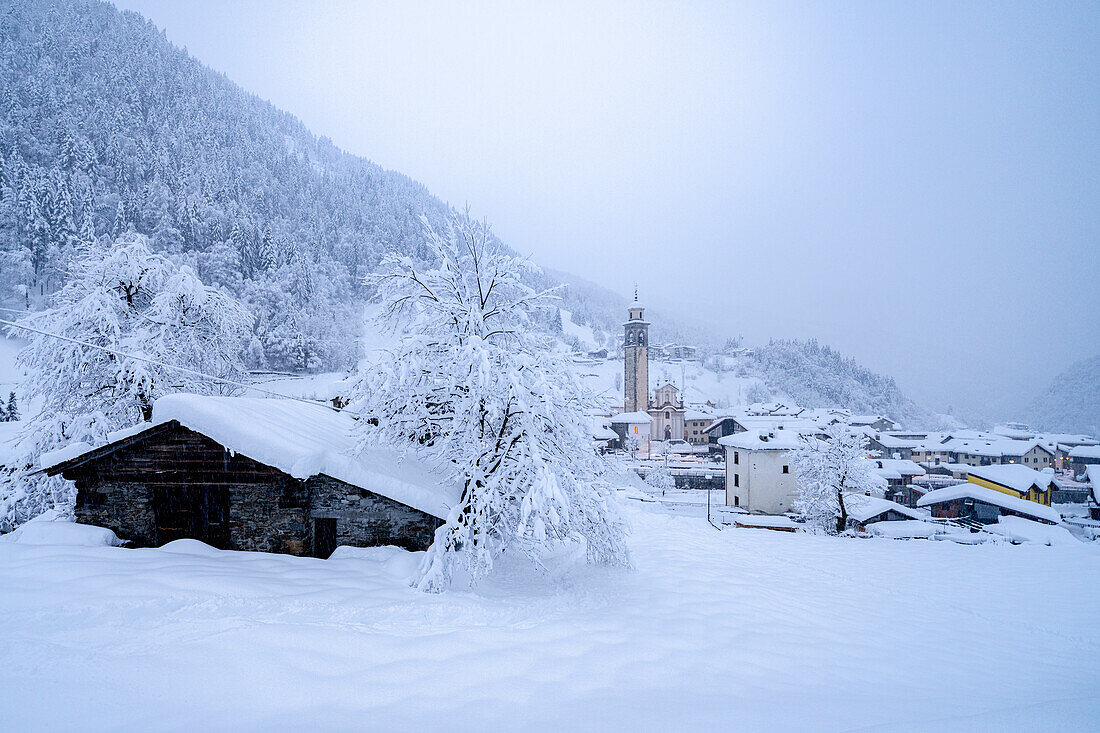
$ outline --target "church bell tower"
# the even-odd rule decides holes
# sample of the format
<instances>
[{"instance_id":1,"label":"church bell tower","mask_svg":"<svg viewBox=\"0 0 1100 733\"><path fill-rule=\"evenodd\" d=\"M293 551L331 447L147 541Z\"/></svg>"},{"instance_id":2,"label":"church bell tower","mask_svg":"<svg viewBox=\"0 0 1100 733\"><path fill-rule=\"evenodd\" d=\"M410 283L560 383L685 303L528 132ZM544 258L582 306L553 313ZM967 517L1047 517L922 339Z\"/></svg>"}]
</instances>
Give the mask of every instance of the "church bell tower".
<instances>
[{"instance_id":1,"label":"church bell tower","mask_svg":"<svg viewBox=\"0 0 1100 733\"><path fill-rule=\"evenodd\" d=\"M624 412L646 411L648 407L648 322L644 320L644 307L638 303L637 289L635 291L634 300L628 310L628 319L624 326Z\"/></svg>"}]
</instances>

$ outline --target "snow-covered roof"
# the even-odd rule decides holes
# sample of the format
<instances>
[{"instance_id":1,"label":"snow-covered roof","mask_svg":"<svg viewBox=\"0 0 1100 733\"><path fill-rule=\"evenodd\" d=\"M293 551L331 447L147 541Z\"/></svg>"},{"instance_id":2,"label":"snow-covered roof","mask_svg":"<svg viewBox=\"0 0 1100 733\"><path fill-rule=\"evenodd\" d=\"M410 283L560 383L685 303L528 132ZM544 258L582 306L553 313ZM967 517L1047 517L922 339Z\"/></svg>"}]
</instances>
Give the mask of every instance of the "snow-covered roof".
<instances>
[{"instance_id":1,"label":"snow-covered roof","mask_svg":"<svg viewBox=\"0 0 1100 733\"><path fill-rule=\"evenodd\" d=\"M927 462L920 464L928 469L938 468L942 468L954 473L958 473L969 474L969 471L974 467L968 464L954 463L943 463L935 464Z\"/></svg>"},{"instance_id":2,"label":"snow-covered roof","mask_svg":"<svg viewBox=\"0 0 1100 733\"><path fill-rule=\"evenodd\" d=\"M1052 487L1059 488L1052 474L1043 473L1019 464L980 466L970 468L968 474L971 480L978 478L996 483L1021 493L1027 493L1033 485L1041 491L1045 491Z\"/></svg>"},{"instance_id":3,"label":"snow-covered roof","mask_svg":"<svg viewBox=\"0 0 1100 733\"><path fill-rule=\"evenodd\" d=\"M686 409L684 416L684 420L696 420L698 421L711 419L711 416L698 410L690 409Z\"/></svg>"},{"instance_id":4,"label":"snow-covered roof","mask_svg":"<svg viewBox=\"0 0 1100 733\"><path fill-rule=\"evenodd\" d=\"M970 483L963 483L931 491L917 501L917 506L922 507L960 499L969 498L1054 523L1060 522L1061 518L1057 511L1049 507L1024 499L1011 496L1005 493Z\"/></svg>"},{"instance_id":5,"label":"snow-covered roof","mask_svg":"<svg viewBox=\"0 0 1100 733\"><path fill-rule=\"evenodd\" d=\"M904 459L880 458L873 459L878 466L880 470L894 472L902 476L911 476L924 475L926 470L913 461Z\"/></svg>"},{"instance_id":6,"label":"snow-covered roof","mask_svg":"<svg viewBox=\"0 0 1100 733\"><path fill-rule=\"evenodd\" d=\"M607 426L608 418L594 417L590 419L592 437L596 440L614 440L618 438L617 434Z\"/></svg>"},{"instance_id":7,"label":"snow-covered roof","mask_svg":"<svg viewBox=\"0 0 1100 733\"><path fill-rule=\"evenodd\" d=\"M862 522L889 511L893 511L912 519L926 519L926 514L886 499L873 496L854 496L845 500L848 515L858 522Z\"/></svg>"},{"instance_id":8,"label":"snow-covered roof","mask_svg":"<svg viewBox=\"0 0 1100 733\"><path fill-rule=\"evenodd\" d=\"M1035 437L1035 433L1025 425L1018 423L996 424L993 429L993 433L1016 439L1029 439Z\"/></svg>"},{"instance_id":9,"label":"snow-covered roof","mask_svg":"<svg viewBox=\"0 0 1100 733\"><path fill-rule=\"evenodd\" d=\"M652 422L652 418L648 413L641 411L626 413L620 413L610 418L611 424L647 424Z\"/></svg>"},{"instance_id":10,"label":"snow-covered roof","mask_svg":"<svg viewBox=\"0 0 1100 733\"><path fill-rule=\"evenodd\" d=\"M721 438L718 441L720 445L747 450L788 450L799 446L799 432L792 430L776 430L771 432L767 431L750 430Z\"/></svg>"},{"instance_id":11,"label":"snow-covered roof","mask_svg":"<svg viewBox=\"0 0 1100 733\"><path fill-rule=\"evenodd\" d=\"M878 415L852 415L848 420L849 425L860 426L870 425L881 420L884 420L892 425L896 425L896 422L884 416Z\"/></svg>"},{"instance_id":12,"label":"snow-covered roof","mask_svg":"<svg viewBox=\"0 0 1100 733\"><path fill-rule=\"evenodd\" d=\"M217 442L228 449L300 479L322 474L375 493L440 518L446 518L450 507L458 498L457 487L446 485L442 475L411 455L403 456L397 451L379 448L356 452L356 438L352 433L355 422L351 416L320 406L294 400L173 394L159 398L153 405L153 423L143 423L111 435L108 445L167 422L174 421ZM86 444L78 444L42 457L43 468L50 468L98 449Z\"/></svg>"},{"instance_id":13,"label":"snow-covered roof","mask_svg":"<svg viewBox=\"0 0 1100 733\"><path fill-rule=\"evenodd\" d=\"M904 448L909 449L917 446L921 444L924 438L909 437L901 437L887 433L874 430L868 426L865 426L865 434L869 437L874 439L887 449L894 448Z\"/></svg>"},{"instance_id":14,"label":"snow-covered roof","mask_svg":"<svg viewBox=\"0 0 1100 733\"><path fill-rule=\"evenodd\" d=\"M1095 459L1100 459L1100 445L1079 445L1072 448L1069 452L1069 456L1072 458Z\"/></svg>"}]
</instances>

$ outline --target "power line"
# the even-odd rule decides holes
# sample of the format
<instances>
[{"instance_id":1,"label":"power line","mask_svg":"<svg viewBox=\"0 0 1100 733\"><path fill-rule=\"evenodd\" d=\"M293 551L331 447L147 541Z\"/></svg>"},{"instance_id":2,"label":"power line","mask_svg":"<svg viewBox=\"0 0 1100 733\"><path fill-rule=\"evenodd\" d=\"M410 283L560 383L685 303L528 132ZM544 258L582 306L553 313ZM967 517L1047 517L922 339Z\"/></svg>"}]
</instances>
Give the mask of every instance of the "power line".
<instances>
[{"instance_id":1,"label":"power line","mask_svg":"<svg viewBox=\"0 0 1100 733\"><path fill-rule=\"evenodd\" d=\"M211 375L195 370L120 351L103 346L46 331L6 320L0 319L0 325L19 329L105 352L118 356L166 368L173 369L212 381L255 391L275 397L297 401L316 406L321 406L331 410L357 416L358 414L350 411L337 408L324 402L286 395L259 387ZM12 310L5 308L1 310Z\"/></svg>"}]
</instances>

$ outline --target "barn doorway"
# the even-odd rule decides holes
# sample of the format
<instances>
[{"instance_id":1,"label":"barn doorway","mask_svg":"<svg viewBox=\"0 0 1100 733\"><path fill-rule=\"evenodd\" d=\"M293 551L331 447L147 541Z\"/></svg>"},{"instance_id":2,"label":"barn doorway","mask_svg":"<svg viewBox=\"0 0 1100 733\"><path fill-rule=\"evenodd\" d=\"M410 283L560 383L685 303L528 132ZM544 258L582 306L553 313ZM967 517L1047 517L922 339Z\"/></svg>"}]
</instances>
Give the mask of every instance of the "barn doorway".
<instances>
[{"instance_id":1,"label":"barn doorway","mask_svg":"<svg viewBox=\"0 0 1100 733\"><path fill-rule=\"evenodd\" d=\"M219 549L230 549L229 522L229 493L227 488L182 486L153 486L153 507L156 526L156 545L160 546L174 540L188 538L198 540Z\"/></svg>"},{"instance_id":2,"label":"barn doorway","mask_svg":"<svg viewBox=\"0 0 1100 733\"><path fill-rule=\"evenodd\" d=\"M328 559L336 548L337 544L337 520L333 518L315 518L313 530L313 555L318 558Z\"/></svg>"}]
</instances>

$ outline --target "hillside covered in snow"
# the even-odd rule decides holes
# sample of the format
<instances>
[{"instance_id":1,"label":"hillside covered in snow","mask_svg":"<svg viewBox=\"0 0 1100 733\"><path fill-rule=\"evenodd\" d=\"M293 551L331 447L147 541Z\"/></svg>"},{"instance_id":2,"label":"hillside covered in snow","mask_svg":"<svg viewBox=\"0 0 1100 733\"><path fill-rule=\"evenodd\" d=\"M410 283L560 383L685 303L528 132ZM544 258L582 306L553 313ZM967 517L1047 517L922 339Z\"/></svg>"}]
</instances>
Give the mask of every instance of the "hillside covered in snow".
<instances>
[{"instance_id":1,"label":"hillside covered in snow","mask_svg":"<svg viewBox=\"0 0 1100 733\"><path fill-rule=\"evenodd\" d=\"M1100 436L1100 355L1077 363L1055 378L1047 390L1032 401L1023 414L1032 427L1042 430L1083 433Z\"/></svg>"}]
</instances>

